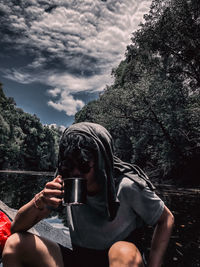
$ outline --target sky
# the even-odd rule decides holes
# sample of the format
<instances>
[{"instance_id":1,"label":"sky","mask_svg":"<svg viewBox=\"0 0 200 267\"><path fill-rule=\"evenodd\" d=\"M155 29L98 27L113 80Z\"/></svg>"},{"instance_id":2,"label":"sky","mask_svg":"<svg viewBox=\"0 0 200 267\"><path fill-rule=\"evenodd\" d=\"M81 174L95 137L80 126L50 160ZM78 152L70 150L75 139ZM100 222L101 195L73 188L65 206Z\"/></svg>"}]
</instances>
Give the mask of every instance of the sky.
<instances>
[{"instance_id":1,"label":"sky","mask_svg":"<svg viewBox=\"0 0 200 267\"><path fill-rule=\"evenodd\" d=\"M112 69L117 67L121 60L123 60L127 45L131 43L131 34L138 29L139 23L143 21L143 16L149 12L151 1L146 0L53 0L0 0L0 81L3 85L3 90L7 97L13 97L18 107L31 114L36 114L43 124L55 124L59 126L68 126L73 123L75 113L90 101L98 98L100 92L113 82L111 74Z\"/></svg>"}]
</instances>

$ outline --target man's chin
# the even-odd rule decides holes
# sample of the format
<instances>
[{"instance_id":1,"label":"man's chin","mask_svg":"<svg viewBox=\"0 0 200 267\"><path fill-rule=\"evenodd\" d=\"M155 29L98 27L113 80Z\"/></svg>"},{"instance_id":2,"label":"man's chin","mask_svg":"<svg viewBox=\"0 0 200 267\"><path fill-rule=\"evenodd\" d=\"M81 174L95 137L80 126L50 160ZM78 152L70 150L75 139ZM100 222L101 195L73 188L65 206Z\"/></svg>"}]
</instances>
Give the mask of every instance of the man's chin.
<instances>
[{"instance_id":1,"label":"man's chin","mask_svg":"<svg viewBox=\"0 0 200 267\"><path fill-rule=\"evenodd\" d=\"M88 187L87 188L87 193L89 196L93 196L99 193L100 192L100 188Z\"/></svg>"}]
</instances>

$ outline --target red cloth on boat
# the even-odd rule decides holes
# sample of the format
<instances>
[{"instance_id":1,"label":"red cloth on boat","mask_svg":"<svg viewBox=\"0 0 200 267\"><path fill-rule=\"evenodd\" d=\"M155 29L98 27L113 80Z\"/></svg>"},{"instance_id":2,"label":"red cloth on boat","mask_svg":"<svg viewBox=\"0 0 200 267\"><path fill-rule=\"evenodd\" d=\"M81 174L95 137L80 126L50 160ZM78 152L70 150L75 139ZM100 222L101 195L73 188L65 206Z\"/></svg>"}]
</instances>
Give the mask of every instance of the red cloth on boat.
<instances>
[{"instance_id":1,"label":"red cloth on boat","mask_svg":"<svg viewBox=\"0 0 200 267\"><path fill-rule=\"evenodd\" d=\"M6 214L1 211L0 212L0 251L2 252L6 241L7 239L11 234L10 227L11 229L11 223L10 219L6 216Z\"/></svg>"}]
</instances>

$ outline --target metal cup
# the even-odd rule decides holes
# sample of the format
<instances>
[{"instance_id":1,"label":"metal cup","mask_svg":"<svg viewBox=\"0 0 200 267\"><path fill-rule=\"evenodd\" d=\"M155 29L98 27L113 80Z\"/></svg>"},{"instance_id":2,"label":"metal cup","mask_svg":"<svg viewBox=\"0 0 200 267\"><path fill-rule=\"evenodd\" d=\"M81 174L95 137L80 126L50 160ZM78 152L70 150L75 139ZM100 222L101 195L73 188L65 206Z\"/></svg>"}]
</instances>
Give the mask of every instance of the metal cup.
<instances>
[{"instance_id":1,"label":"metal cup","mask_svg":"<svg viewBox=\"0 0 200 267\"><path fill-rule=\"evenodd\" d=\"M64 178L64 191L63 206L72 205L76 205L85 204L86 202L87 188L86 183L86 179L77 177L72 177L74 178Z\"/></svg>"}]
</instances>

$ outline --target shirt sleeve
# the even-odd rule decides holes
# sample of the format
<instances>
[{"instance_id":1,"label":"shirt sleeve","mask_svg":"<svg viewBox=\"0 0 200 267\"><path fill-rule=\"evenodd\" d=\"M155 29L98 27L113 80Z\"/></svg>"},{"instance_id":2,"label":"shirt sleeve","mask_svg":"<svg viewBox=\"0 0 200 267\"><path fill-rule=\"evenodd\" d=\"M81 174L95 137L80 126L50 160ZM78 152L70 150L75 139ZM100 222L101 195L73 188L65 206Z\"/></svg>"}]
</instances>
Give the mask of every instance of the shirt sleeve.
<instances>
[{"instance_id":1,"label":"shirt sleeve","mask_svg":"<svg viewBox=\"0 0 200 267\"><path fill-rule=\"evenodd\" d=\"M157 195L154 191L152 191L147 185L144 189L140 189L135 182L129 180L128 184L126 184L124 192L126 195L126 200L135 213L140 216L143 221L149 225L153 225L156 224L162 213L164 208L164 203Z\"/></svg>"}]
</instances>

